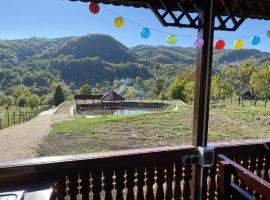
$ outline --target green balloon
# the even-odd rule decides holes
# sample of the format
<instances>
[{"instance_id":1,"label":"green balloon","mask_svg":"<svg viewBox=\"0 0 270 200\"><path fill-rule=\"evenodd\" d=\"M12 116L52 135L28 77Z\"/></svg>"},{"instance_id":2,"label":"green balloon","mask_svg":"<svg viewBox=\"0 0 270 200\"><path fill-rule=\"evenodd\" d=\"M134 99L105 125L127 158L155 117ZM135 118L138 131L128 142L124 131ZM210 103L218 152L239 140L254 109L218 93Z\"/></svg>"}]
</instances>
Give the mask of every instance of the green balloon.
<instances>
[{"instance_id":1,"label":"green balloon","mask_svg":"<svg viewBox=\"0 0 270 200\"><path fill-rule=\"evenodd\" d=\"M175 45L177 41L176 35L168 35L167 38L167 43L171 45Z\"/></svg>"},{"instance_id":2,"label":"green balloon","mask_svg":"<svg viewBox=\"0 0 270 200\"><path fill-rule=\"evenodd\" d=\"M270 30L268 30L266 34L269 39L270 37Z\"/></svg>"}]
</instances>

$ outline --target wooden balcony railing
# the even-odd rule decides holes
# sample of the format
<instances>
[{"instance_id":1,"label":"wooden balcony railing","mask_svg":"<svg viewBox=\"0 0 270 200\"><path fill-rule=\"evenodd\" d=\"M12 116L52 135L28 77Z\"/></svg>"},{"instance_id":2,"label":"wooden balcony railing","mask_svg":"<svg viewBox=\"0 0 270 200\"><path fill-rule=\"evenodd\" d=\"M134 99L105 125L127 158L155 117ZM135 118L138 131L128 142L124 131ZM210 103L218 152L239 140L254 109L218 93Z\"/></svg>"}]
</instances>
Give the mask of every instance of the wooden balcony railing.
<instances>
[{"instance_id":1,"label":"wooden balcony railing","mask_svg":"<svg viewBox=\"0 0 270 200\"><path fill-rule=\"evenodd\" d=\"M269 181L270 175L270 152L269 150L270 144L269 140L260 140L255 141L247 141L231 143L223 144L224 143L218 144L212 144L215 149L215 155L223 154L232 160L237 162L251 171L255 172L257 168L258 175L265 169L264 177L266 181ZM209 167L208 169L204 170L204 177L203 184L204 194L203 199L207 199L212 200L221 199L220 187L218 183L220 174L220 168L216 155L215 159L215 163L213 167Z\"/></svg>"},{"instance_id":2,"label":"wooden balcony railing","mask_svg":"<svg viewBox=\"0 0 270 200\"><path fill-rule=\"evenodd\" d=\"M188 156L197 155L196 147L188 146L182 147L169 147L122 151L84 155L41 158L21 161L9 162L4 162L0 164L0 192L24 190L25 192L34 191L40 188L52 188L51 200L73 199L125 199L177 199L186 200L193 199L195 178L193 173L198 160L194 159L183 159ZM270 176L269 141L262 141L250 143L239 143L223 145L213 145L215 149L216 155L223 154L232 160L239 161L243 166L248 168L252 171L257 169L259 176L264 169L264 175L266 182ZM205 169L203 181L203 199L221 199L221 185L218 184L221 170L219 160L216 158L214 166Z\"/></svg>"},{"instance_id":3,"label":"wooden balcony railing","mask_svg":"<svg viewBox=\"0 0 270 200\"><path fill-rule=\"evenodd\" d=\"M6 163L0 167L0 184L3 191L7 190L11 191L19 188L27 191L26 185L41 184L38 182L47 181L54 186L52 199L90 199L173 199L191 199L192 164L188 162L185 166L182 162L182 158L187 155L192 155L196 153L195 147L172 147L170 148L158 148L143 150L136 150L96 154L89 156L80 156L62 157L42 158L37 160L19 161L15 163Z\"/></svg>"},{"instance_id":4,"label":"wooden balcony railing","mask_svg":"<svg viewBox=\"0 0 270 200\"><path fill-rule=\"evenodd\" d=\"M223 155L218 155L218 161L220 169L220 194L222 200L233 199L241 200L242 199L261 199L270 200L270 183L266 181L262 178L258 176L258 169L254 173L252 172ZM265 167L263 164L263 168L261 172L265 174ZM258 168L258 161L255 166Z\"/></svg>"}]
</instances>

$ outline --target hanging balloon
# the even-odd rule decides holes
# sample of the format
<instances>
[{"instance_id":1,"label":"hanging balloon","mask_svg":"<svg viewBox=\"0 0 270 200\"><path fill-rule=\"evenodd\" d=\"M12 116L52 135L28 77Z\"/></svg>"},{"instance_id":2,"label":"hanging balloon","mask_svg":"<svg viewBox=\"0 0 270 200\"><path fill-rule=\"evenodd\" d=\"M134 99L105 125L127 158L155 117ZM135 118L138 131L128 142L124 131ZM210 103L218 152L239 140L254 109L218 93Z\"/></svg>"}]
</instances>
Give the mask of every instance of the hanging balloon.
<instances>
[{"instance_id":1,"label":"hanging balloon","mask_svg":"<svg viewBox=\"0 0 270 200\"><path fill-rule=\"evenodd\" d=\"M233 45L234 47L234 48L238 49L242 49L244 46L244 40L240 39L236 40L235 40Z\"/></svg>"},{"instance_id":2,"label":"hanging balloon","mask_svg":"<svg viewBox=\"0 0 270 200\"><path fill-rule=\"evenodd\" d=\"M124 23L124 19L121 17L117 17L116 19L115 17L114 24L116 28L120 28L123 27Z\"/></svg>"},{"instance_id":3,"label":"hanging balloon","mask_svg":"<svg viewBox=\"0 0 270 200\"><path fill-rule=\"evenodd\" d=\"M94 2L91 2L89 6L89 11L93 14L98 14L100 10L99 4Z\"/></svg>"},{"instance_id":4,"label":"hanging balloon","mask_svg":"<svg viewBox=\"0 0 270 200\"><path fill-rule=\"evenodd\" d=\"M255 36L251 38L251 44L254 45L258 45L260 43L261 39L259 36Z\"/></svg>"},{"instance_id":5,"label":"hanging balloon","mask_svg":"<svg viewBox=\"0 0 270 200\"><path fill-rule=\"evenodd\" d=\"M141 37L145 39L149 38L151 34L151 33L150 29L145 27L145 29L144 27L141 31Z\"/></svg>"},{"instance_id":6,"label":"hanging balloon","mask_svg":"<svg viewBox=\"0 0 270 200\"><path fill-rule=\"evenodd\" d=\"M270 37L270 30L268 30L266 34L269 39Z\"/></svg>"},{"instance_id":7,"label":"hanging balloon","mask_svg":"<svg viewBox=\"0 0 270 200\"><path fill-rule=\"evenodd\" d=\"M167 38L167 43L171 45L175 45L177 41L176 35L168 35Z\"/></svg>"},{"instance_id":8,"label":"hanging balloon","mask_svg":"<svg viewBox=\"0 0 270 200\"><path fill-rule=\"evenodd\" d=\"M215 48L218 49L224 49L225 47L225 41L223 40L218 40L215 44Z\"/></svg>"},{"instance_id":9,"label":"hanging balloon","mask_svg":"<svg viewBox=\"0 0 270 200\"><path fill-rule=\"evenodd\" d=\"M198 37L194 40L194 46L195 48L199 48L203 47L204 44L204 40L202 38Z\"/></svg>"}]
</instances>

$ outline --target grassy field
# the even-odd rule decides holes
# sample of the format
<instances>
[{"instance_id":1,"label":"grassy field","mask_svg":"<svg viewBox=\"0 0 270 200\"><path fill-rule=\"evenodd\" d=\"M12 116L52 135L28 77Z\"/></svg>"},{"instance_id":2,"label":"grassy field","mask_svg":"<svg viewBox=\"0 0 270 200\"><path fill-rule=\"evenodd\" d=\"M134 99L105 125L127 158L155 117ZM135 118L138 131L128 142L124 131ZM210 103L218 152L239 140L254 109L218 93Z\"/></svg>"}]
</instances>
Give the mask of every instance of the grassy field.
<instances>
[{"instance_id":1,"label":"grassy field","mask_svg":"<svg viewBox=\"0 0 270 200\"><path fill-rule=\"evenodd\" d=\"M114 116L107 116L90 119L75 119L71 121L66 121L54 124L51 133L40 146L39 152L40 156L55 155L60 155L78 153L86 153L113 150L127 149L160 146L174 145L191 144L192 122L192 107L181 106L176 112L170 111L155 113L136 115ZM210 108L209 135L210 142L239 140L246 139L270 138L270 105L265 109L263 102L259 102L256 108L252 108L249 102L244 102L244 107L239 107L235 101L231 106L228 100L225 107Z\"/></svg>"}]
</instances>

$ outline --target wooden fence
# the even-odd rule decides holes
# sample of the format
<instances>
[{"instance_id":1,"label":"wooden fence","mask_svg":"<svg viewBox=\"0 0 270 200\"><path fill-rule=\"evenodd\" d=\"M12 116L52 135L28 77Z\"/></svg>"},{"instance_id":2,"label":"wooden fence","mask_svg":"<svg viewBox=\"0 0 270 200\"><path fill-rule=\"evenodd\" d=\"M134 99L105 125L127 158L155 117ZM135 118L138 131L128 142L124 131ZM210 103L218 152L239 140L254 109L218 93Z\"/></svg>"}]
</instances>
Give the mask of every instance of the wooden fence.
<instances>
[{"instance_id":1,"label":"wooden fence","mask_svg":"<svg viewBox=\"0 0 270 200\"><path fill-rule=\"evenodd\" d=\"M8 127L14 125L22 123L28 121L33 118L35 117L43 111L48 109L50 107L46 106L42 106L32 110L33 111L26 111L16 110L10 111L12 110L6 110L4 114L2 115L2 119L0 119L0 129Z\"/></svg>"}]
</instances>

